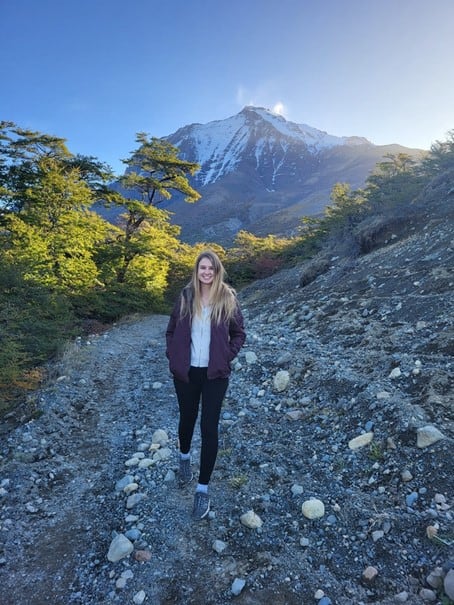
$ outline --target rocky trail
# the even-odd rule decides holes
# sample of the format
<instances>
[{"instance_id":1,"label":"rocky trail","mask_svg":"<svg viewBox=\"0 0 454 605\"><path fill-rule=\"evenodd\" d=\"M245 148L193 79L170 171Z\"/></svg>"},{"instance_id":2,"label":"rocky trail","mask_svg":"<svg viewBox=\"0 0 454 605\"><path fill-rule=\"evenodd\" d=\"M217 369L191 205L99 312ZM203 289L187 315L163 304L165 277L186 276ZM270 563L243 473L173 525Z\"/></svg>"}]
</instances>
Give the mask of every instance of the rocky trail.
<instances>
[{"instance_id":1,"label":"rocky trail","mask_svg":"<svg viewBox=\"0 0 454 605\"><path fill-rule=\"evenodd\" d=\"M236 362L222 414L220 451L211 486L212 509L208 520L196 523L190 519L194 484L180 490L174 476L177 468L177 405L164 353L165 316L134 317L102 333L71 343L62 359L53 365L46 385L35 394L36 418L2 434L0 453L0 602L5 605L197 604L347 605L408 603L412 605L452 603L454 593L453 337L454 243L448 222L434 220L421 231L393 240L385 247L353 260L332 258L329 268L313 282L307 279L308 266L290 269L245 289L240 295L246 319L248 339ZM192 456L197 470L199 440L197 435Z\"/></svg>"}]
</instances>

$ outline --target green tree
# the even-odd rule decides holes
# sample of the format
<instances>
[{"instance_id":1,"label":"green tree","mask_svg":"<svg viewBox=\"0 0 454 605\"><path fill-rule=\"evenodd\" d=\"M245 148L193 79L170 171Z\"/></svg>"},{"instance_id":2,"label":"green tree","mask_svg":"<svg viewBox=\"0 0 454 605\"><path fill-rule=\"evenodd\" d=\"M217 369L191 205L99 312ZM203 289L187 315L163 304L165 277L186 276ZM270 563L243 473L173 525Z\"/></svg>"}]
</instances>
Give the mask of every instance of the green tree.
<instances>
[{"instance_id":1,"label":"green tree","mask_svg":"<svg viewBox=\"0 0 454 605\"><path fill-rule=\"evenodd\" d=\"M170 224L170 213L156 207L164 201L171 198L174 193L182 194L187 202L193 203L200 198L200 194L191 187L188 178L200 168L198 164L180 159L178 149L166 141L150 137L144 133L138 133L136 140L140 145L138 149L132 153L130 158L123 162L129 167L119 181L123 195L117 195L115 202L126 210L121 216L122 235L116 239L114 246L115 252L111 259L116 258L115 270L117 283L127 283L132 277L129 273L137 275L138 267L143 267L149 275L151 264L157 269L156 261L161 261L163 272L177 244L176 239L180 232L179 228Z\"/></svg>"},{"instance_id":2,"label":"green tree","mask_svg":"<svg viewBox=\"0 0 454 605\"><path fill-rule=\"evenodd\" d=\"M431 147L430 152L426 158L422 161L422 166L426 174L431 177L435 176L446 170L452 170L454 167L454 129L447 133L447 137L445 141L436 141Z\"/></svg>"}]
</instances>

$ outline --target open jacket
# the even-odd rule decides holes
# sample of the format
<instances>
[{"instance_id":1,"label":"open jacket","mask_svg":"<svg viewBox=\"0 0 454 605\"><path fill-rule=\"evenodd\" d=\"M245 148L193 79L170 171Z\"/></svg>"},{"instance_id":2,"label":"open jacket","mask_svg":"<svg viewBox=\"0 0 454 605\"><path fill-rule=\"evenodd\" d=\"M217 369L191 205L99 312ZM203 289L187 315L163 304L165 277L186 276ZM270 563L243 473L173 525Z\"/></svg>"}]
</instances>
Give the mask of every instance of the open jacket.
<instances>
[{"instance_id":1,"label":"open jacket","mask_svg":"<svg viewBox=\"0 0 454 605\"><path fill-rule=\"evenodd\" d=\"M246 338L243 316L238 305L236 311L230 321L222 321L218 324L211 322L211 331L209 355L209 363L207 371L207 379L228 378L231 372L230 362L234 359L240 350ZM171 314L166 331L166 355L169 361L169 368L175 379L185 382L189 382L189 373L191 357L191 318L187 315L180 319L180 298L176 303Z\"/></svg>"}]
</instances>

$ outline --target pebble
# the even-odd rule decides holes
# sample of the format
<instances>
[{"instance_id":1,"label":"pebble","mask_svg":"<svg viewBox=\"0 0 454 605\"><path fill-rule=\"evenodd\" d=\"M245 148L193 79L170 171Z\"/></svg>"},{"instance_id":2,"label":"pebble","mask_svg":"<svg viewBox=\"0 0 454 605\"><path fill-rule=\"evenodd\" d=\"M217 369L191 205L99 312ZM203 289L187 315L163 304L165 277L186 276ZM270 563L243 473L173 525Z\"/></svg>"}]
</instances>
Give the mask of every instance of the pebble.
<instances>
[{"instance_id":1,"label":"pebble","mask_svg":"<svg viewBox=\"0 0 454 605\"><path fill-rule=\"evenodd\" d=\"M126 504L126 509L130 509L137 505L142 499L146 498L146 495L143 493L136 493L129 496L128 496Z\"/></svg>"},{"instance_id":2,"label":"pebble","mask_svg":"<svg viewBox=\"0 0 454 605\"><path fill-rule=\"evenodd\" d=\"M257 363L258 359L256 354L255 353L251 351L247 351L245 354L245 359L247 364L253 364Z\"/></svg>"},{"instance_id":3,"label":"pebble","mask_svg":"<svg viewBox=\"0 0 454 605\"><path fill-rule=\"evenodd\" d=\"M249 528L253 529L260 528L263 524L261 519L253 510L249 510L249 511L241 515L240 520L243 525Z\"/></svg>"},{"instance_id":4,"label":"pebble","mask_svg":"<svg viewBox=\"0 0 454 605\"><path fill-rule=\"evenodd\" d=\"M231 591L233 595L238 596L242 591L246 583L245 579L239 578L235 578L231 586Z\"/></svg>"},{"instance_id":5,"label":"pebble","mask_svg":"<svg viewBox=\"0 0 454 605\"><path fill-rule=\"evenodd\" d=\"M356 450L361 448L371 443L373 439L374 433L372 432L367 432L356 437L352 439L348 442L348 447L352 450Z\"/></svg>"},{"instance_id":6,"label":"pebble","mask_svg":"<svg viewBox=\"0 0 454 605\"><path fill-rule=\"evenodd\" d=\"M227 548L227 544L224 542L218 539L214 541L212 545L213 550L219 554L220 554Z\"/></svg>"},{"instance_id":7,"label":"pebble","mask_svg":"<svg viewBox=\"0 0 454 605\"><path fill-rule=\"evenodd\" d=\"M426 426L422 427L417 430L417 448L424 448L429 446L445 438L445 436L435 427L431 425Z\"/></svg>"},{"instance_id":8,"label":"pebble","mask_svg":"<svg viewBox=\"0 0 454 605\"><path fill-rule=\"evenodd\" d=\"M166 431L162 429L158 429L153 433L152 438L152 442L153 444L157 444L163 447L167 445L169 441L169 439L168 435Z\"/></svg>"},{"instance_id":9,"label":"pebble","mask_svg":"<svg viewBox=\"0 0 454 605\"><path fill-rule=\"evenodd\" d=\"M305 501L302 505L302 513L306 518L311 519L317 519L323 517L325 513L325 508L324 504L321 500L314 498Z\"/></svg>"},{"instance_id":10,"label":"pebble","mask_svg":"<svg viewBox=\"0 0 454 605\"><path fill-rule=\"evenodd\" d=\"M450 569L447 573L444 579L444 584L443 584L446 595L453 601L454 601L454 569Z\"/></svg>"},{"instance_id":11,"label":"pebble","mask_svg":"<svg viewBox=\"0 0 454 605\"><path fill-rule=\"evenodd\" d=\"M133 601L135 605L142 605L145 600L146 596L146 594L144 590L141 590L135 594L133 598Z\"/></svg>"},{"instance_id":12,"label":"pebble","mask_svg":"<svg viewBox=\"0 0 454 605\"><path fill-rule=\"evenodd\" d=\"M134 549L133 545L129 539L123 534L117 534L113 539L110 545L107 556L108 560L112 562L116 562L128 556L132 553Z\"/></svg>"},{"instance_id":13,"label":"pebble","mask_svg":"<svg viewBox=\"0 0 454 605\"><path fill-rule=\"evenodd\" d=\"M437 596L435 592L433 590L425 588L423 588L419 591L419 595L423 601L428 602L433 602L437 601Z\"/></svg>"},{"instance_id":14,"label":"pebble","mask_svg":"<svg viewBox=\"0 0 454 605\"><path fill-rule=\"evenodd\" d=\"M290 375L288 371L284 370L280 370L275 374L273 381L273 386L277 392L282 392L286 390L289 384L290 380Z\"/></svg>"},{"instance_id":15,"label":"pebble","mask_svg":"<svg viewBox=\"0 0 454 605\"><path fill-rule=\"evenodd\" d=\"M365 581L368 582L372 582L377 577L378 573L378 571L376 567L372 566L368 566L363 572L362 576Z\"/></svg>"}]
</instances>

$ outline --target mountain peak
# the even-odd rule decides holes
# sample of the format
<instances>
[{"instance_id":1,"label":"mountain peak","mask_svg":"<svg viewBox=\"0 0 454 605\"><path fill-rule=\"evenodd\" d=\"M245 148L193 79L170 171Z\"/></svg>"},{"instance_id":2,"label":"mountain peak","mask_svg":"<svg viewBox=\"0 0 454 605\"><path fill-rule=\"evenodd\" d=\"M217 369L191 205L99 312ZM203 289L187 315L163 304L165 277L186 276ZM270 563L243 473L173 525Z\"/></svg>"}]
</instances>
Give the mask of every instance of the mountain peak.
<instances>
[{"instance_id":1,"label":"mountain peak","mask_svg":"<svg viewBox=\"0 0 454 605\"><path fill-rule=\"evenodd\" d=\"M182 128L166 138L181 150L182 156L201 165L201 170L196 177L199 185L205 186L236 170L240 163L254 164L258 173L262 172L264 166L270 162L270 158L281 166L287 163L286 157L291 156L292 160L318 156L322 152L338 146L372 145L367 139L359 137L339 137L305 124L298 124L288 120L282 115L267 108L247 105L237 114L223 120L218 120L203 124L193 124Z\"/></svg>"}]
</instances>

